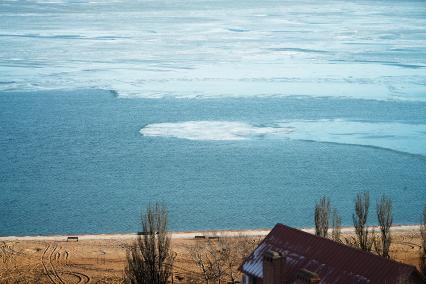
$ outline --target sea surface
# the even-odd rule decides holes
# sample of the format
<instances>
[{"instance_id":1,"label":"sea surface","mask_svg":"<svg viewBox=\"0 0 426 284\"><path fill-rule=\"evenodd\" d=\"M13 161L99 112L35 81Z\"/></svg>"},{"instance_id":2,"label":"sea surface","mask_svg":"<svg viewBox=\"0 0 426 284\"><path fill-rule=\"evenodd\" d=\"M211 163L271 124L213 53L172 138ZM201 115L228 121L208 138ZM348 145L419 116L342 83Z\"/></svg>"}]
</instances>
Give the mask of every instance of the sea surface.
<instances>
[{"instance_id":1,"label":"sea surface","mask_svg":"<svg viewBox=\"0 0 426 284\"><path fill-rule=\"evenodd\" d=\"M426 1L301 1L201 0L137 1L39 0L14 1L2 0L0 4L0 235L22 235L138 232L140 214L149 203L160 201L168 205L171 230L268 228L279 222L298 227L313 226L313 206L322 195L329 196L342 217L344 225L351 225L354 197L358 192L369 191L371 195L369 223L376 224L375 202L383 193L393 199L395 224L418 224L426 200Z\"/></svg>"}]
</instances>

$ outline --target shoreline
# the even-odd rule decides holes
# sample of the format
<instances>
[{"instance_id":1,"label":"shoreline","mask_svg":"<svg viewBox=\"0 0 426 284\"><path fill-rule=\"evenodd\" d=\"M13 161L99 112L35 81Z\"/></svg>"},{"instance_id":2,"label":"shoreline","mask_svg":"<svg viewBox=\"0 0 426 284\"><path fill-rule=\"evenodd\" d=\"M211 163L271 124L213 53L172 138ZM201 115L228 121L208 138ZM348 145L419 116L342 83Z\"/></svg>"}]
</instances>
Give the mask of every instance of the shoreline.
<instances>
[{"instance_id":1,"label":"shoreline","mask_svg":"<svg viewBox=\"0 0 426 284\"><path fill-rule=\"evenodd\" d=\"M139 234L135 233L88 234L47 235L29 236L4 236L0 237L0 241L66 241L68 236L76 237L80 240L129 240L136 237ZM210 236L233 237L243 236L254 237L260 237L265 236L269 233L271 229L259 228L261 229L222 230L208 230L186 231L180 231L170 232L172 239L193 239L197 236ZM419 223L412 225L394 225L390 228L392 232L408 232L413 231L418 232L420 227ZM354 234L354 227L341 227L341 232L344 234ZM314 233L314 227L302 228L299 227L300 230L310 233ZM369 228L374 228L377 233L378 230L378 226L372 226Z\"/></svg>"}]
</instances>

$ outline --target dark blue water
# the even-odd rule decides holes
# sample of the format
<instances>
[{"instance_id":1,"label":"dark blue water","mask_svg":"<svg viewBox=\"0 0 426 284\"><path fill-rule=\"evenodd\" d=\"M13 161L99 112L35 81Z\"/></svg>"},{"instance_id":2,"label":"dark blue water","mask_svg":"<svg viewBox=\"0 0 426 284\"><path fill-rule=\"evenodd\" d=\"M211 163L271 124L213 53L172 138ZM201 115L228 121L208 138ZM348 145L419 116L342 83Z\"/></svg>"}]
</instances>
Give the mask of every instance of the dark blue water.
<instances>
[{"instance_id":1,"label":"dark blue water","mask_svg":"<svg viewBox=\"0 0 426 284\"><path fill-rule=\"evenodd\" d=\"M394 200L394 223L418 223L421 209L426 201L426 160L424 156L371 147L273 138L257 138L238 141L196 141L173 138L143 136L138 131L149 123L202 120L246 121L258 125L281 119L309 119L316 120L338 118L350 120L367 119L371 122L398 121L414 124L426 122L426 103L322 98L263 98L195 100L175 99L118 99L112 92L99 90L80 90L74 91L0 92L0 235L130 232L138 230L138 216L149 202L164 201L170 210L170 227L174 230L255 228L272 226L279 221L294 226L311 226L314 202L322 195L328 195L343 217L344 224L350 225L353 199L357 192L368 190L372 196L372 210L378 196L385 193ZM370 217L371 223L375 223L373 210Z\"/></svg>"}]
</instances>

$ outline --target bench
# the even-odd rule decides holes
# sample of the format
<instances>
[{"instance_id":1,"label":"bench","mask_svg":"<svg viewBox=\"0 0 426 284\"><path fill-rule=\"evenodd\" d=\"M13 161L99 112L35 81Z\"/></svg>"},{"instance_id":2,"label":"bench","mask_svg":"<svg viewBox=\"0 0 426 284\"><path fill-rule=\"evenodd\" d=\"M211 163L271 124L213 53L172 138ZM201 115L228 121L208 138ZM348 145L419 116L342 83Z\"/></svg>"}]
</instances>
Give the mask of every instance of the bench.
<instances>
[{"instance_id":1,"label":"bench","mask_svg":"<svg viewBox=\"0 0 426 284\"><path fill-rule=\"evenodd\" d=\"M211 236L209 237L208 238L208 239L213 240L218 240L219 238L219 236Z\"/></svg>"},{"instance_id":2,"label":"bench","mask_svg":"<svg viewBox=\"0 0 426 284\"><path fill-rule=\"evenodd\" d=\"M77 241L78 243L78 237L76 236L68 236L67 238L67 242L70 241Z\"/></svg>"},{"instance_id":3,"label":"bench","mask_svg":"<svg viewBox=\"0 0 426 284\"><path fill-rule=\"evenodd\" d=\"M150 232L141 231L137 232L137 235L149 235L153 234ZM154 232L155 235L158 235L158 232Z\"/></svg>"}]
</instances>

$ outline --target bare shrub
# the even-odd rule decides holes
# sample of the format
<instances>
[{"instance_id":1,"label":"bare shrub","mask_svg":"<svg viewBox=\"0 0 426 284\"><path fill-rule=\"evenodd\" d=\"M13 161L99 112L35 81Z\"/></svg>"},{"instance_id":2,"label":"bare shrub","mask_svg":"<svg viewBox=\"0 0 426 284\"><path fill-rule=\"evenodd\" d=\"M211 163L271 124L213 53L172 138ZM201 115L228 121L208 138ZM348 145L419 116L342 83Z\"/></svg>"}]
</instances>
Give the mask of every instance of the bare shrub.
<instances>
[{"instance_id":1,"label":"bare shrub","mask_svg":"<svg viewBox=\"0 0 426 284\"><path fill-rule=\"evenodd\" d=\"M149 284L166 284L171 275L174 259L171 252L170 237L167 230L168 220L168 215L167 208L163 205L157 203L147 207L145 214L141 217L142 235L138 235L136 240L129 248L127 252L127 264L124 273L124 282L134 284L138 283Z\"/></svg>"},{"instance_id":2,"label":"bare shrub","mask_svg":"<svg viewBox=\"0 0 426 284\"><path fill-rule=\"evenodd\" d=\"M342 242L341 239L341 218L339 214L338 213L336 208L334 208L332 212L331 218L332 228L331 238L335 241L338 242Z\"/></svg>"},{"instance_id":3,"label":"bare shrub","mask_svg":"<svg viewBox=\"0 0 426 284\"><path fill-rule=\"evenodd\" d=\"M315 205L314 217L315 227L315 235L323 237L327 237L328 233L329 226L330 206L330 199L327 197L323 196Z\"/></svg>"},{"instance_id":4,"label":"bare shrub","mask_svg":"<svg viewBox=\"0 0 426 284\"><path fill-rule=\"evenodd\" d=\"M426 206L425 204L423 211L422 221L420 227L421 238L422 243L422 247L420 257L420 269L424 276L425 275L426 277Z\"/></svg>"},{"instance_id":5,"label":"bare shrub","mask_svg":"<svg viewBox=\"0 0 426 284\"><path fill-rule=\"evenodd\" d=\"M343 243L348 246L352 247L357 248L359 247L358 243L357 238L356 238L352 236L346 236L348 237L344 237L344 241Z\"/></svg>"},{"instance_id":6,"label":"bare shrub","mask_svg":"<svg viewBox=\"0 0 426 284\"><path fill-rule=\"evenodd\" d=\"M0 277L1 283L15 283L16 280L17 282L16 276L19 275L16 262L13 255L6 249L4 249L8 246L3 242L0 246Z\"/></svg>"},{"instance_id":7,"label":"bare shrub","mask_svg":"<svg viewBox=\"0 0 426 284\"><path fill-rule=\"evenodd\" d=\"M192 246L188 246L187 249L190 256L196 266L201 272L204 282L208 284L215 279L215 275L213 261L207 251L206 244L202 241L197 241L197 243Z\"/></svg>"},{"instance_id":8,"label":"bare shrub","mask_svg":"<svg viewBox=\"0 0 426 284\"><path fill-rule=\"evenodd\" d=\"M237 283L241 277L238 268L244 258L248 256L257 245L260 240L242 236L236 237L228 237L220 236L217 238L209 238L206 240L199 240L193 245L188 246L187 250L191 258L201 273L203 283Z\"/></svg>"},{"instance_id":9,"label":"bare shrub","mask_svg":"<svg viewBox=\"0 0 426 284\"><path fill-rule=\"evenodd\" d=\"M236 283L241 277L238 268L240 266L244 259L248 257L257 246L260 242L260 238L255 238L241 235L236 238L229 238L223 239L227 242L227 246L230 253L229 253L227 258L225 258L227 266L228 266L227 273L228 278L232 284Z\"/></svg>"},{"instance_id":10,"label":"bare shrub","mask_svg":"<svg viewBox=\"0 0 426 284\"><path fill-rule=\"evenodd\" d=\"M386 258L390 258L389 252L392 239L390 229L392 225L393 220L392 211L392 201L387 197L384 194L377 203L376 207L376 211L379 225L381 237L380 240L375 242L375 248L377 253L382 256Z\"/></svg>"},{"instance_id":11,"label":"bare shrub","mask_svg":"<svg viewBox=\"0 0 426 284\"><path fill-rule=\"evenodd\" d=\"M362 193L358 193L355 199L355 205L353 217L353 223L357 240L357 244L360 249L367 251L371 251L374 240L374 230L370 230L367 225L367 221L369 208L369 192Z\"/></svg>"}]
</instances>

